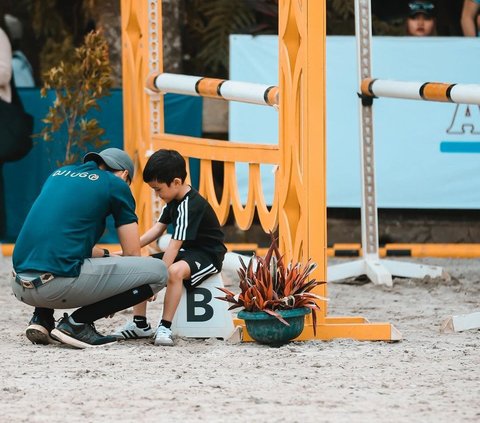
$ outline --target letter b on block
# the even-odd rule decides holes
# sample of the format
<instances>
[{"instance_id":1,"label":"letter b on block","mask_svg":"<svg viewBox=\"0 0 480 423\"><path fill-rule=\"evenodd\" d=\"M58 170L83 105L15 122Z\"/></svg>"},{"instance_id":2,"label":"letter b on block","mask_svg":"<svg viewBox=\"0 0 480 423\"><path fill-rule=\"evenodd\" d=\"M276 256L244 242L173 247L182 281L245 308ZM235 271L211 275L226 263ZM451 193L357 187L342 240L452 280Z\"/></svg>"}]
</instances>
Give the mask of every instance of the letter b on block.
<instances>
[{"instance_id":1,"label":"letter b on block","mask_svg":"<svg viewBox=\"0 0 480 423\"><path fill-rule=\"evenodd\" d=\"M199 287L192 290L186 292L186 300L187 322L205 322L213 318L214 312L213 307L209 304L213 298L212 293L206 288Z\"/></svg>"},{"instance_id":2,"label":"letter b on block","mask_svg":"<svg viewBox=\"0 0 480 423\"><path fill-rule=\"evenodd\" d=\"M234 331L233 319L231 313L228 309L229 304L214 297L223 295L216 287L224 287L223 281L220 274L215 274L203 282L200 286L187 292L183 287L182 296L172 323L172 330L173 334L184 337L203 338L213 337L218 338L228 339Z\"/></svg>"}]
</instances>

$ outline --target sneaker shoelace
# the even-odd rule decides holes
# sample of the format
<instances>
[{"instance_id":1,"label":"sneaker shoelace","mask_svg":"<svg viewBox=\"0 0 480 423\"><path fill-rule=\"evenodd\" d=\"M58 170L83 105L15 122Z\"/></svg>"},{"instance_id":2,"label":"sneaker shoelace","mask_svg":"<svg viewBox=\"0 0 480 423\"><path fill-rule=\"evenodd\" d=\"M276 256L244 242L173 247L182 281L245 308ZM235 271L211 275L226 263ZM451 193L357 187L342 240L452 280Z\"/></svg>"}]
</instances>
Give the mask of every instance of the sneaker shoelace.
<instances>
[{"instance_id":1,"label":"sneaker shoelace","mask_svg":"<svg viewBox=\"0 0 480 423\"><path fill-rule=\"evenodd\" d=\"M171 332L171 329L164 327L166 326L160 325L157 330L157 333L161 333L159 334L170 336Z\"/></svg>"}]
</instances>

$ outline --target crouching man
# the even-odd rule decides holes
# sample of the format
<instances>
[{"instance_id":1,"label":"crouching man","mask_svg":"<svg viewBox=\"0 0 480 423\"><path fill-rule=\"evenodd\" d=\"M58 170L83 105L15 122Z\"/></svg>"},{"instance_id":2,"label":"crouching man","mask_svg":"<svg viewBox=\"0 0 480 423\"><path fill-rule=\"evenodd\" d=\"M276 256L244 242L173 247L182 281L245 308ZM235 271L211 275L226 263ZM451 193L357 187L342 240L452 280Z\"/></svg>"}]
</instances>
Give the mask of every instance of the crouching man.
<instances>
[{"instance_id":1,"label":"crouching man","mask_svg":"<svg viewBox=\"0 0 480 423\"><path fill-rule=\"evenodd\" d=\"M97 153L89 153L84 157L83 164L63 167L53 172L48 178L26 219L16 242L13 257L13 275L11 286L16 299L36 308L26 330L26 337L34 344L48 344L57 341L79 348L107 345L116 341L117 337L100 335L96 330L93 322L151 298L166 285L168 274L164 262L148 257L140 257L140 245L134 199L129 187L134 174L134 163L123 150L109 148ZM124 257L109 257L108 251L95 246L104 232L107 216L112 215ZM69 316L66 312L55 328L54 309L77 309Z\"/></svg>"}]
</instances>

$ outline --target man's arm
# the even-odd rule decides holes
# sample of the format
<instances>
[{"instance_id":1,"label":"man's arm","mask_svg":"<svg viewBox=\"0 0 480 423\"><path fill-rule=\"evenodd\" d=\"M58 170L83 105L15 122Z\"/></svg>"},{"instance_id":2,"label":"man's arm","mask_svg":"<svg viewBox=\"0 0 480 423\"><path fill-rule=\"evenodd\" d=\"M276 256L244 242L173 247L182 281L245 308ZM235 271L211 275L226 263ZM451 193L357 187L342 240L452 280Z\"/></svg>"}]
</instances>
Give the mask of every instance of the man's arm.
<instances>
[{"instance_id":1,"label":"man's arm","mask_svg":"<svg viewBox=\"0 0 480 423\"><path fill-rule=\"evenodd\" d=\"M165 231L167 227L167 225L163 223L157 222L154 225L140 237L140 244L142 248L159 238Z\"/></svg>"},{"instance_id":2,"label":"man's arm","mask_svg":"<svg viewBox=\"0 0 480 423\"><path fill-rule=\"evenodd\" d=\"M475 37L477 36L477 29L475 24L476 18L480 8L480 5L472 0L464 0L464 2L461 17L461 24L464 36Z\"/></svg>"},{"instance_id":3,"label":"man's arm","mask_svg":"<svg viewBox=\"0 0 480 423\"><path fill-rule=\"evenodd\" d=\"M140 240L138 232L138 224L135 222L117 227L117 232L118 236L123 252L123 256L140 256L141 254Z\"/></svg>"}]
</instances>

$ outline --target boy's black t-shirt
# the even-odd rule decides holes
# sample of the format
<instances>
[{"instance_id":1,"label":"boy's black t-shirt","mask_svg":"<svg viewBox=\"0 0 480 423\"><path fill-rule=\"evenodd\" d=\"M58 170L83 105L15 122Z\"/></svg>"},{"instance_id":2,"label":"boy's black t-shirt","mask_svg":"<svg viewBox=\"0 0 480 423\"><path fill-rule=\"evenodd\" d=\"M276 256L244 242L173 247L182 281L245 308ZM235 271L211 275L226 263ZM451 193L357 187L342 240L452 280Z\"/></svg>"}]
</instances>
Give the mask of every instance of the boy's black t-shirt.
<instances>
[{"instance_id":1,"label":"boy's black t-shirt","mask_svg":"<svg viewBox=\"0 0 480 423\"><path fill-rule=\"evenodd\" d=\"M172 239L183 241L182 248L185 250L201 250L210 255L211 255L213 264L220 269L224 256L227 250L224 244L224 235L222 231L217 217L211 205L192 187L189 192L180 200L173 200L164 206L158 222L168 225L172 223L174 231L172 235Z\"/></svg>"}]
</instances>

